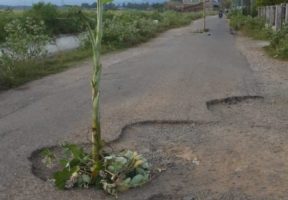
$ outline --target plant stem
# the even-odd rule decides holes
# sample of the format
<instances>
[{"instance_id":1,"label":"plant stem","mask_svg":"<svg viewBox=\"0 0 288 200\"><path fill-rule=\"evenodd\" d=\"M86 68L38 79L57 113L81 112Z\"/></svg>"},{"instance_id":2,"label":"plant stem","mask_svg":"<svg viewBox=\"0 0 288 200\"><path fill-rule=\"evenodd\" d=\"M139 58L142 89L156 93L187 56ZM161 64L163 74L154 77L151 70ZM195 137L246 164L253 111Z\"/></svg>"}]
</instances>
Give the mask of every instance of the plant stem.
<instances>
[{"instance_id":1,"label":"plant stem","mask_svg":"<svg viewBox=\"0 0 288 200\"><path fill-rule=\"evenodd\" d=\"M102 0L97 0L97 24L95 32L91 38L92 47L93 53L93 74L91 82L92 88L92 158L95 164L99 164L101 151L102 147L101 133L100 120L100 111L99 107L100 93L99 91L100 87L100 82L102 67L100 60L101 45L102 37L102 31L103 23L102 25L103 7Z\"/></svg>"}]
</instances>

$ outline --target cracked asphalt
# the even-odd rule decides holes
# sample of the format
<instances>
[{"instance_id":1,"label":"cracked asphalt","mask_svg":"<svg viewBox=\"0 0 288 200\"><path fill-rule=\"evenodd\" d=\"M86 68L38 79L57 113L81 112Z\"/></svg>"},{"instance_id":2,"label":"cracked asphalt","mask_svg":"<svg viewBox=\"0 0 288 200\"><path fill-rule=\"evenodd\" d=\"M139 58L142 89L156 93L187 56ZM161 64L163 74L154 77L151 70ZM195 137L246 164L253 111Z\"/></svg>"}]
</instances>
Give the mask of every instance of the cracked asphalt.
<instances>
[{"instance_id":1,"label":"cracked asphalt","mask_svg":"<svg viewBox=\"0 0 288 200\"><path fill-rule=\"evenodd\" d=\"M206 101L231 96L258 95L258 84L246 59L237 48L234 36L230 34L228 25L225 20L214 17L208 17L207 24L211 34L205 34L196 33L197 29L201 28L201 19L188 26L168 31L147 43L124 51L103 56L103 67L101 105L103 137L108 141L115 139L120 134L122 127L133 122L149 120L191 120L214 121L214 116L206 109ZM89 129L91 117L91 92L89 83L91 68L91 62L87 60L77 67L64 72L31 82L18 88L0 93L0 199L69 199L93 199L93 192L82 195L85 193L58 191L31 174L31 164L28 158L34 150L44 147L57 144L65 141L77 143L87 142L89 138Z\"/></svg>"}]
</instances>

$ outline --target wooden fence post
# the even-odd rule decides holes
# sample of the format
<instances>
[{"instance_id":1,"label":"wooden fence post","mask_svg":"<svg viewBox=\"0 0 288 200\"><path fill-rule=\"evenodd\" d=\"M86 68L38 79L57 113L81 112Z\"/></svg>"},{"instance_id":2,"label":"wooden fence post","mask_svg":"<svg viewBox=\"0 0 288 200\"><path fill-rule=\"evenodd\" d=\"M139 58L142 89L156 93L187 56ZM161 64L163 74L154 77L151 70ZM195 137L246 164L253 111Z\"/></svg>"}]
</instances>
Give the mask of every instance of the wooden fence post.
<instances>
[{"instance_id":1,"label":"wooden fence post","mask_svg":"<svg viewBox=\"0 0 288 200\"><path fill-rule=\"evenodd\" d=\"M271 6L267 6L267 17L268 23L271 27L272 26L271 13L272 13L271 10Z\"/></svg>"},{"instance_id":2,"label":"wooden fence post","mask_svg":"<svg viewBox=\"0 0 288 200\"><path fill-rule=\"evenodd\" d=\"M265 6L264 8L265 12L265 19L267 24L269 24L269 7Z\"/></svg>"},{"instance_id":3,"label":"wooden fence post","mask_svg":"<svg viewBox=\"0 0 288 200\"><path fill-rule=\"evenodd\" d=\"M269 6L265 6L265 11L266 17L265 15L266 21L266 23L270 25L270 7Z\"/></svg>"},{"instance_id":4,"label":"wooden fence post","mask_svg":"<svg viewBox=\"0 0 288 200\"><path fill-rule=\"evenodd\" d=\"M269 6L269 24L272 26L276 25L275 24L275 11L274 6Z\"/></svg>"},{"instance_id":5,"label":"wooden fence post","mask_svg":"<svg viewBox=\"0 0 288 200\"><path fill-rule=\"evenodd\" d=\"M282 5L276 5L275 8L275 27L276 31L280 30L281 29L282 21Z\"/></svg>"},{"instance_id":6,"label":"wooden fence post","mask_svg":"<svg viewBox=\"0 0 288 200\"><path fill-rule=\"evenodd\" d=\"M266 7L262 7L262 16L266 18L265 19L267 22L266 17Z\"/></svg>"},{"instance_id":7,"label":"wooden fence post","mask_svg":"<svg viewBox=\"0 0 288 200\"><path fill-rule=\"evenodd\" d=\"M285 8L286 6L285 11L286 9L285 16L285 23L288 24L288 4L285 4Z\"/></svg>"}]
</instances>

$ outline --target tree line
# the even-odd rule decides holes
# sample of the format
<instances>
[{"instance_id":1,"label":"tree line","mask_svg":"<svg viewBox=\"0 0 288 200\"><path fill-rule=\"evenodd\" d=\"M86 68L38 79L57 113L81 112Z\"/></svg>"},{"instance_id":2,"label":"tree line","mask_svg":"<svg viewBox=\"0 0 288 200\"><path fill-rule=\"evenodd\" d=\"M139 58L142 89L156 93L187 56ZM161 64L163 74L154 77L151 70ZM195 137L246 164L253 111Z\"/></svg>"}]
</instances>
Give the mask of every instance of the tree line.
<instances>
[{"instance_id":1,"label":"tree line","mask_svg":"<svg viewBox=\"0 0 288 200\"><path fill-rule=\"evenodd\" d=\"M163 9L164 7L164 3L153 3L151 4L147 2L145 3L135 3L129 2L127 3L117 4L113 3L109 3L104 5L104 9L112 10L121 9L132 9L141 10L158 9ZM82 3L81 6L83 8L96 8L97 4L95 3L90 4L88 3Z\"/></svg>"}]
</instances>

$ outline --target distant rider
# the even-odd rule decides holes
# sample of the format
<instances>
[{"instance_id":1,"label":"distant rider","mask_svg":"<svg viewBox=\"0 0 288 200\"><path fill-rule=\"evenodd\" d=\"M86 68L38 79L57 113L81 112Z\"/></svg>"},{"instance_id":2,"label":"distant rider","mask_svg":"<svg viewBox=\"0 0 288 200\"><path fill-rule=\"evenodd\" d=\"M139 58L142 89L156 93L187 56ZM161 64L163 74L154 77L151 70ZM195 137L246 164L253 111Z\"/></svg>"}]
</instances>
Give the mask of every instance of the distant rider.
<instances>
[{"instance_id":1,"label":"distant rider","mask_svg":"<svg viewBox=\"0 0 288 200\"><path fill-rule=\"evenodd\" d=\"M219 10L219 18L222 18L223 16L223 11L221 10Z\"/></svg>"}]
</instances>

